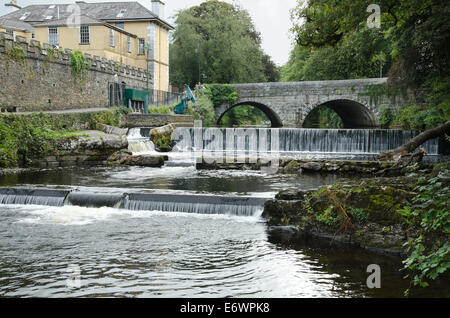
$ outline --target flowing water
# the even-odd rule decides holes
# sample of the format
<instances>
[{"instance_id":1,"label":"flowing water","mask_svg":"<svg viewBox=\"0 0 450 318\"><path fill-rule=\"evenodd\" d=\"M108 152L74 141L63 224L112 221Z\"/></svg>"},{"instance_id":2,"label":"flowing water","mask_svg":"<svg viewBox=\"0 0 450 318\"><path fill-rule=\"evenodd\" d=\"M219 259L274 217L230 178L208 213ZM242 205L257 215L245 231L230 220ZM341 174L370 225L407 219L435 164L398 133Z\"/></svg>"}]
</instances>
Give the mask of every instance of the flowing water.
<instances>
[{"instance_id":1,"label":"flowing water","mask_svg":"<svg viewBox=\"0 0 450 318\"><path fill-rule=\"evenodd\" d=\"M0 177L0 296L13 297L291 297L401 297L409 282L402 279L401 260L315 240L291 243L270 232L260 216L265 202L281 190L289 188L312 189L320 186L349 180L332 175L277 176L257 171L197 171L189 151L170 154L170 161L162 168L116 167L65 168L35 171ZM147 139L149 129L129 131L130 150L136 153L152 153L154 149ZM372 263L382 267L382 289L370 289L366 287L367 267ZM450 296L449 286L437 286L432 289L412 291L414 296Z\"/></svg>"}]
</instances>

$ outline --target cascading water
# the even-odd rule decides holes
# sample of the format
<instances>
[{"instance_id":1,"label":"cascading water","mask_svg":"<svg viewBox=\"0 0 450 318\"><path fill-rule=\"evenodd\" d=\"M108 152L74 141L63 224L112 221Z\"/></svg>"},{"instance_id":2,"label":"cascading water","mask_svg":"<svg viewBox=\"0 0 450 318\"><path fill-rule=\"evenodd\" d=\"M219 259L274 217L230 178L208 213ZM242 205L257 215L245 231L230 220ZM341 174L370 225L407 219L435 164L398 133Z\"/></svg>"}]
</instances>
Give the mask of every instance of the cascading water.
<instances>
[{"instance_id":1,"label":"cascading water","mask_svg":"<svg viewBox=\"0 0 450 318\"><path fill-rule=\"evenodd\" d=\"M55 190L27 189L5 188L0 188L0 204L11 205L36 205L51 206L55 206L59 207L64 205L65 200L70 191L60 190Z\"/></svg>"},{"instance_id":2,"label":"cascading water","mask_svg":"<svg viewBox=\"0 0 450 318\"><path fill-rule=\"evenodd\" d=\"M163 211L203 214L222 214L242 216L259 216L263 209L264 203L267 199L242 197L198 196L174 195L160 194L129 194L123 202L122 208L129 210Z\"/></svg>"},{"instance_id":3,"label":"cascading water","mask_svg":"<svg viewBox=\"0 0 450 318\"><path fill-rule=\"evenodd\" d=\"M178 151L184 152L188 151L211 150L211 144L224 151L266 151L270 150L278 152L319 153L352 154L377 154L381 152L399 147L418 135L418 131L393 130L353 129L355 130L337 129L275 129L255 128L247 129L239 128L235 129L225 128L204 129L180 128L175 133ZM430 155L438 155L438 138L425 142L422 146Z\"/></svg>"},{"instance_id":4,"label":"cascading water","mask_svg":"<svg viewBox=\"0 0 450 318\"><path fill-rule=\"evenodd\" d=\"M66 206L75 206L91 208L100 208L105 207L136 211L180 212L185 213L226 215L245 216L260 216L263 210L264 204L268 199L252 197L229 197L215 196L183 195L136 193L91 193L68 190L34 189L0 188L0 204L19 205Z\"/></svg>"},{"instance_id":5,"label":"cascading water","mask_svg":"<svg viewBox=\"0 0 450 318\"><path fill-rule=\"evenodd\" d=\"M131 128L128 132L127 136L128 142L128 150L133 153L147 153L155 151L155 147L152 141L149 140L149 134L150 128ZM147 132L147 136L145 136L145 132ZM144 134L141 133L144 131Z\"/></svg>"}]
</instances>

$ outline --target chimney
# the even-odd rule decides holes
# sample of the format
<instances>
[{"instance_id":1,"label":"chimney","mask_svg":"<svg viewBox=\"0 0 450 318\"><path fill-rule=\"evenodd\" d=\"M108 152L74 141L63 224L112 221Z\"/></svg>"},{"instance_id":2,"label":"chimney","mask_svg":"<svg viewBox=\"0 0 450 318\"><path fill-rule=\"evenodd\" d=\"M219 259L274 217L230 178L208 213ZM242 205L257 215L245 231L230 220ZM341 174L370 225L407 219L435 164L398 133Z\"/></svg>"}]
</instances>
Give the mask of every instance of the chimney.
<instances>
[{"instance_id":1,"label":"chimney","mask_svg":"<svg viewBox=\"0 0 450 318\"><path fill-rule=\"evenodd\" d=\"M159 18L164 19L164 9L165 5L162 1L158 0L152 0L152 12L159 17Z\"/></svg>"},{"instance_id":2,"label":"chimney","mask_svg":"<svg viewBox=\"0 0 450 318\"><path fill-rule=\"evenodd\" d=\"M7 13L10 13L17 10L19 10L22 8L17 4L17 0L11 0L10 2L5 4L5 5L7 8Z\"/></svg>"}]
</instances>

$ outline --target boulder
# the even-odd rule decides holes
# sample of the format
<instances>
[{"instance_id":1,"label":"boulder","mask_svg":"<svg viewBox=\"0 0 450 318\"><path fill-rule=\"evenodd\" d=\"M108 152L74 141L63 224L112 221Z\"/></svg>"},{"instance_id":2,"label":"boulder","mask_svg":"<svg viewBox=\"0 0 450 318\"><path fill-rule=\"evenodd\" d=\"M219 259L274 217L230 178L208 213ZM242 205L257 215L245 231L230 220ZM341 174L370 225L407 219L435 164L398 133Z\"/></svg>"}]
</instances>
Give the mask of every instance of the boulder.
<instances>
[{"instance_id":1,"label":"boulder","mask_svg":"<svg viewBox=\"0 0 450 318\"><path fill-rule=\"evenodd\" d=\"M289 201L296 200L303 200L306 193L304 191L296 189L288 189L280 192L276 195L276 199L279 200L285 200Z\"/></svg>"},{"instance_id":2,"label":"boulder","mask_svg":"<svg viewBox=\"0 0 450 318\"><path fill-rule=\"evenodd\" d=\"M323 168L323 163L319 162L308 162L301 165L301 168L306 171L311 171L318 172L322 170Z\"/></svg>"},{"instance_id":3,"label":"boulder","mask_svg":"<svg viewBox=\"0 0 450 318\"><path fill-rule=\"evenodd\" d=\"M158 150L166 152L171 150L171 148L173 133L176 129L175 125L171 124L157 128L152 129L150 133L150 139L155 145L157 149Z\"/></svg>"}]
</instances>

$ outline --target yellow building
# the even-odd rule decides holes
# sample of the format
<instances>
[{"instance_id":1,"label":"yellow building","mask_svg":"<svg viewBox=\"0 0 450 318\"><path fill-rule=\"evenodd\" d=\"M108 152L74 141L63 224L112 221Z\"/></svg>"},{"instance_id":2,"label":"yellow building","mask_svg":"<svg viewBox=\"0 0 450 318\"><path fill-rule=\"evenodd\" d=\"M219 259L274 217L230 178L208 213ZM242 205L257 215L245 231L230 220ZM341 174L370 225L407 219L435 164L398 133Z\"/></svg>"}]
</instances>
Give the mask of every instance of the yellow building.
<instances>
[{"instance_id":1,"label":"yellow building","mask_svg":"<svg viewBox=\"0 0 450 318\"><path fill-rule=\"evenodd\" d=\"M153 81L153 90L169 91L169 31L174 28L163 19L164 3L158 0L151 0L152 12L137 2L120 2L88 3L81 1L71 4L30 5L8 14L0 18L0 31L6 32L53 45L83 52L144 69L148 69Z\"/></svg>"},{"instance_id":2,"label":"yellow building","mask_svg":"<svg viewBox=\"0 0 450 318\"><path fill-rule=\"evenodd\" d=\"M5 32L11 34L15 39L15 36L22 36L28 39L28 41L30 40L33 32L33 28L30 24L19 21L14 20L1 17L0 18L0 32Z\"/></svg>"}]
</instances>

